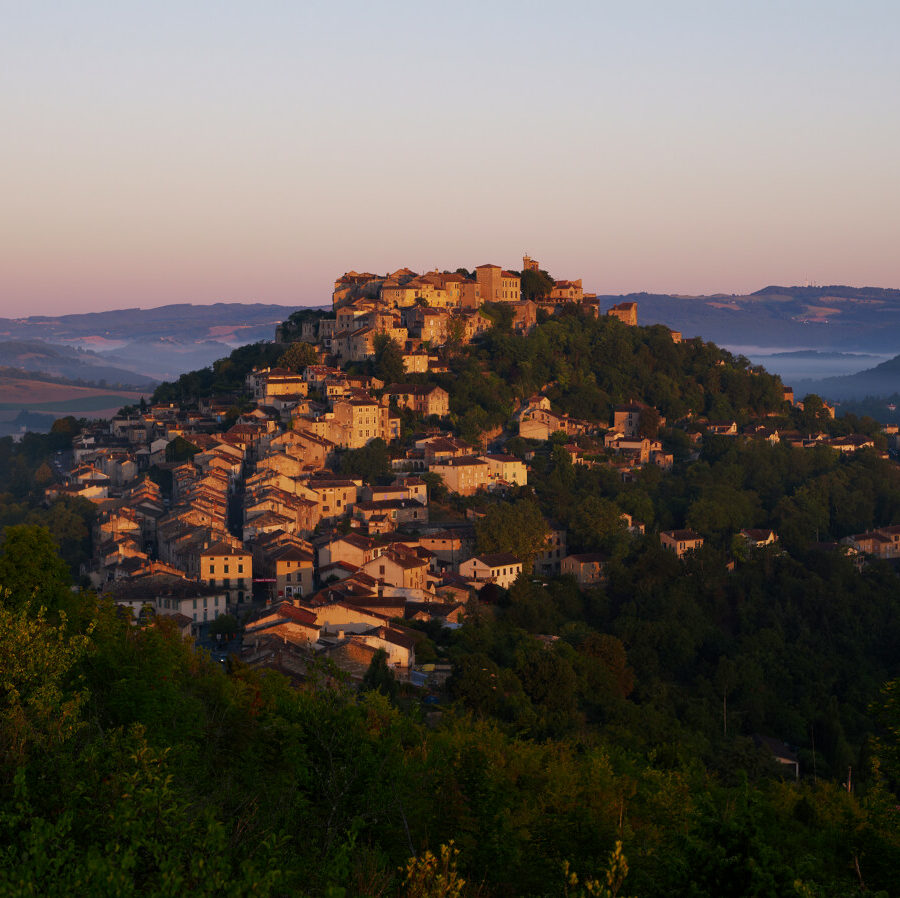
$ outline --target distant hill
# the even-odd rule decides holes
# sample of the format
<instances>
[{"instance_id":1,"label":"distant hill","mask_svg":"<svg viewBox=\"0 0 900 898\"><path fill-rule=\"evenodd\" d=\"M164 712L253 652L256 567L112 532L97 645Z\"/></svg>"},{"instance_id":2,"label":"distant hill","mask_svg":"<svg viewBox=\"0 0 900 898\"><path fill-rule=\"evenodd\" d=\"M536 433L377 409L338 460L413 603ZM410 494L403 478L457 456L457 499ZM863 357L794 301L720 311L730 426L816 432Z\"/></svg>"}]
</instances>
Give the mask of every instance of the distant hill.
<instances>
[{"instance_id":1,"label":"distant hill","mask_svg":"<svg viewBox=\"0 0 900 898\"><path fill-rule=\"evenodd\" d=\"M150 309L137 308L56 316L34 316L19 318L0 318L0 337L20 339L39 339L51 342L76 342L87 339L95 341L98 349L117 341L147 341L160 338L173 337L185 342L213 340L236 345L274 338L274 327L299 307L266 304L218 303L210 305L176 304Z\"/></svg>"},{"instance_id":2,"label":"distant hill","mask_svg":"<svg viewBox=\"0 0 900 898\"><path fill-rule=\"evenodd\" d=\"M871 287L829 286L825 287L769 286L748 295L681 296L677 295L638 293L625 296L599 296L602 308L624 301L637 301L640 324L663 323L689 337L697 336L724 345L749 345L778 348L806 348L893 353L900 344L900 290Z\"/></svg>"},{"instance_id":3,"label":"distant hill","mask_svg":"<svg viewBox=\"0 0 900 898\"><path fill-rule=\"evenodd\" d=\"M125 368L109 364L106 358L92 351L54 345L38 340L0 340L0 366L38 373L43 373L71 380L97 384L102 383L139 389L151 389L156 380Z\"/></svg>"},{"instance_id":4,"label":"distant hill","mask_svg":"<svg viewBox=\"0 0 900 898\"><path fill-rule=\"evenodd\" d=\"M219 303L211 305L174 304L151 309L129 309L57 316L32 316L20 318L0 318L0 341L39 344L89 351L91 355L80 356L79 362L129 372L127 377L122 374L82 373L63 366L63 360L58 358L39 367L34 361L21 360L0 358L0 364L64 374L71 377L132 383L174 379L184 372L204 368L216 360L227 356L233 347L274 339L276 327L299 307L266 304Z\"/></svg>"},{"instance_id":5,"label":"distant hill","mask_svg":"<svg viewBox=\"0 0 900 898\"><path fill-rule=\"evenodd\" d=\"M149 398L149 391L132 391L111 387L88 386L63 382L63 378L48 379L48 375L34 374L10 368L0 368L0 437L26 431L47 432L56 418L67 416L94 418L112 416L123 406L137 403L144 394Z\"/></svg>"},{"instance_id":6,"label":"distant hill","mask_svg":"<svg viewBox=\"0 0 900 898\"><path fill-rule=\"evenodd\" d=\"M786 384L793 385L799 381L808 381L854 374L868 368L872 368L893 356L894 352L877 354L872 353L805 350L794 352L767 352L763 349L749 347L740 351L754 363L764 367L771 373L778 374Z\"/></svg>"},{"instance_id":7,"label":"distant hill","mask_svg":"<svg viewBox=\"0 0 900 898\"><path fill-rule=\"evenodd\" d=\"M872 368L850 375L814 380L801 380L794 383L795 395L801 396L807 393L816 393L825 398L839 401L846 400L861 400L867 397L887 397L900 392L900 356L897 356Z\"/></svg>"},{"instance_id":8,"label":"distant hill","mask_svg":"<svg viewBox=\"0 0 900 898\"><path fill-rule=\"evenodd\" d=\"M99 352L98 355L116 365L139 371L148 376L160 381L176 378L185 371L206 367L218 359L228 356L233 347L226 343L212 340L190 342L170 337L157 337L144 340L135 340L116 350Z\"/></svg>"}]
</instances>

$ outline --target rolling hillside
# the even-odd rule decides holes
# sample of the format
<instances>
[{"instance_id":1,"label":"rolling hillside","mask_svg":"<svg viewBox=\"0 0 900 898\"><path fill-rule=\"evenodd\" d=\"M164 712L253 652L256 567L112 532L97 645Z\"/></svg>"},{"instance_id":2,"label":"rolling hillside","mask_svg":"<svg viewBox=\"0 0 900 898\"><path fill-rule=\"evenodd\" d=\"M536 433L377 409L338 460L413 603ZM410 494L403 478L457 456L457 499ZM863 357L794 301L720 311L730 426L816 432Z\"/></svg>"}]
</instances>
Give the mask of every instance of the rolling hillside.
<instances>
[{"instance_id":1,"label":"rolling hillside","mask_svg":"<svg viewBox=\"0 0 900 898\"><path fill-rule=\"evenodd\" d=\"M150 388L155 380L135 370L112 364L103 356L92 351L52 344L37 340L0 340L0 367L6 367L50 375L54 377L97 383L102 381L124 387Z\"/></svg>"},{"instance_id":2,"label":"rolling hillside","mask_svg":"<svg viewBox=\"0 0 900 898\"><path fill-rule=\"evenodd\" d=\"M599 296L602 308L624 301L637 301L640 323L662 323L682 332L687 337L699 336L722 345L742 344L762 347L826 349L850 351L893 353L900 344L900 290L866 287L829 286L825 287L794 287L770 286L751 294L735 295L687 296L639 293L626 296Z\"/></svg>"},{"instance_id":3,"label":"rolling hillside","mask_svg":"<svg viewBox=\"0 0 900 898\"><path fill-rule=\"evenodd\" d=\"M858 400L868 397L887 397L900 392L900 355L874 367L850 375L814 380L799 380L793 385L798 396L807 393L816 393L827 399L841 400Z\"/></svg>"},{"instance_id":4,"label":"rolling hillside","mask_svg":"<svg viewBox=\"0 0 900 898\"><path fill-rule=\"evenodd\" d=\"M94 418L110 418L123 406L138 403L143 394L149 399L149 393L51 382L35 377L29 377L25 372L13 373L7 370L0 372L0 437L20 432L23 428L30 431L47 432L56 418L68 416Z\"/></svg>"}]
</instances>

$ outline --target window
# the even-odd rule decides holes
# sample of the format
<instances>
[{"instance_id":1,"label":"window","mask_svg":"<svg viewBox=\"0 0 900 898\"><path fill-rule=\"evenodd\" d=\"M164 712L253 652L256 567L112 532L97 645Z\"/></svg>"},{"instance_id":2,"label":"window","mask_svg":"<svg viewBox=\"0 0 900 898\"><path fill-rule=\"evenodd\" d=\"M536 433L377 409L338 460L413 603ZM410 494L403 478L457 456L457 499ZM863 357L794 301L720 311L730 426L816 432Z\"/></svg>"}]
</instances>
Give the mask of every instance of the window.
<instances>
[{"instance_id":1,"label":"window","mask_svg":"<svg viewBox=\"0 0 900 898\"><path fill-rule=\"evenodd\" d=\"M288 583L292 582L292 576L290 572L289 571L286 575L286 582Z\"/></svg>"},{"instance_id":2,"label":"window","mask_svg":"<svg viewBox=\"0 0 900 898\"><path fill-rule=\"evenodd\" d=\"M239 564L238 565L238 573L243 573L243 569L244 565L241 563Z\"/></svg>"},{"instance_id":3,"label":"window","mask_svg":"<svg viewBox=\"0 0 900 898\"><path fill-rule=\"evenodd\" d=\"M227 574L229 573L229 567L226 563L224 566L224 573Z\"/></svg>"},{"instance_id":4,"label":"window","mask_svg":"<svg viewBox=\"0 0 900 898\"><path fill-rule=\"evenodd\" d=\"M210 563L209 570L209 574L210 576L214 575L215 571L214 565Z\"/></svg>"},{"instance_id":5,"label":"window","mask_svg":"<svg viewBox=\"0 0 900 898\"><path fill-rule=\"evenodd\" d=\"M196 609L197 607L197 598L193 599L193 609ZM195 614L195 618L196 620L196 616Z\"/></svg>"}]
</instances>

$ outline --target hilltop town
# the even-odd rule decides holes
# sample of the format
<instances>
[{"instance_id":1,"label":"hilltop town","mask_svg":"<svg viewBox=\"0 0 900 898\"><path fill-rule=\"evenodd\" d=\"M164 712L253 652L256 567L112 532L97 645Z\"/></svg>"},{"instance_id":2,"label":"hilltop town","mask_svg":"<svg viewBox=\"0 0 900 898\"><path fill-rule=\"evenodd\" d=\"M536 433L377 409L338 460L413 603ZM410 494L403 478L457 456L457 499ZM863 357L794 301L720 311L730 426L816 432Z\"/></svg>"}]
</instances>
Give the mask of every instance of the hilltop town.
<instances>
[{"instance_id":1,"label":"hilltop town","mask_svg":"<svg viewBox=\"0 0 900 898\"><path fill-rule=\"evenodd\" d=\"M488 263L469 271L463 268L451 273L434 271L419 275L406 267L384 276L352 271L335 280L332 298L334 317L289 321L276 331L276 340L297 339L323 347L339 364L373 358L378 335L389 337L402 347L404 372L447 371L433 352L449 344L453 349L467 344L493 327L498 311L488 314L485 308L500 305L514 333L527 334L536 324L539 310L552 315L563 305L574 305L587 314L596 317L600 314L596 295L583 292L581 280L554 280L541 269L537 261L525 255L521 274ZM637 303L625 301L610 308L604 313L629 325L637 325ZM681 334L672 331L673 339L680 342Z\"/></svg>"},{"instance_id":2,"label":"hilltop town","mask_svg":"<svg viewBox=\"0 0 900 898\"><path fill-rule=\"evenodd\" d=\"M837 781L852 764L856 783L875 718L873 698L895 670L900 503L897 431L837 410L812 394L798 400L778 377L699 338L684 340L664 324L640 325L634 302L607 309L573 282L557 282L527 259L520 274L493 266L420 276L407 270L380 277L350 273L336 280L331 310L299 309L278 325L275 340L242 346L209 368L189 372L103 422L59 418L50 433L0 441L0 567L7 650L22 658L22 676L48 662L37 646L85 646L78 670L91 723L75 732L122 740L135 764L152 759L120 787L155 781L184 797L182 820L194 822L198 801L212 802L221 820L238 820L238 844L261 846L274 830L297 834L297 820L313 821L284 855L265 855L259 870L289 866L301 888L325 855L339 859L316 875L325 883L358 876L334 871L354 845L356 820L395 867L409 850L407 834L446 824L451 834L477 832L462 857L502 894L535 892L570 849L568 829L549 847L527 826L511 838L528 864L478 854L476 844L496 837L495 801L502 795L520 820L574 821L591 803L586 832L618 816L619 784L636 775L653 808L689 763L698 796L751 771L754 793L776 820L766 845L780 846L799 820L773 789ZM660 863L637 855L641 885L657 882L689 824L676 821L665 829ZM93 743L62 735L79 760L59 767L72 777L93 770ZM37 703L30 717L57 734L72 705L45 715ZM218 842L188 853L208 863L232 861ZM462 804L432 799L447 782ZM621 754L607 787L595 780ZM103 816L98 845L118 827ZM520 788L528 763L536 788ZM805 839L821 832L815 810ZM823 710L822 695L845 697Z\"/></svg>"},{"instance_id":3,"label":"hilltop town","mask_svg":"<svg viewBox=\"0 0 900 898\"><path fill-rule=\"evenodd\" d=\"M327 658L359 680L380 649L401 679L441 678L428 652L426 671L415 654L421 633L405 624L428 621L458 627L472 598L489 586L507 590L520 577L571 576L585 590L603 582L607 555L577 539L574 552L565 526L546 520L530 552L485 551L505 544L488 533L484 521L498 498L527 498L536 458L555 448L574 466L607 471L623 482L635 481L645 467L671 471L678 449L663 444L664 414L635 397L613 406L610 418L577 417L553 407L554 383L517 400L508 420L463 440L451 410L452 360L491 331L520 339L554 316L609 320L613 329L638 327L635 302L602 311L578 281L553 281L526 255L521 275L493 265L418 275L406 268L383 277L349 272L335 281L332 314L301 311L279 326L275 336L281 364L251 367L237 392L132 407L110 421L87 426L73 440L71 458L58 482L46 487L46 499L83 497L96 505L92 562L82 570L92 586L140 618L149 614L172 617L184 634L210 643L210 634L229 637L243 624L242 658L249 664L274 665L301 677L312 657ZM681 460L698 459L705 439L725 437L851 452L876 446L874 436L778 429L772 417L801 408L788 388L776 388L775 406L760 417L717 421L689 411L676 423L685 440ZM660 544L681 558L703 546L704 535L682 526L658 532ZM849 541L858 552L893 551L896 538L863 533ZM776 543L777 532L747 523L738 535L752 549ZM618 513L623 531L642 535L646 524L625 511ZM679 333L657 327L673 347L682 341ZM372 371L407 378L387 383ZM833 420L835 410L824 405L817 414ZM541 295L523 300L523 288Z\"/></svg>"}]
</instances>

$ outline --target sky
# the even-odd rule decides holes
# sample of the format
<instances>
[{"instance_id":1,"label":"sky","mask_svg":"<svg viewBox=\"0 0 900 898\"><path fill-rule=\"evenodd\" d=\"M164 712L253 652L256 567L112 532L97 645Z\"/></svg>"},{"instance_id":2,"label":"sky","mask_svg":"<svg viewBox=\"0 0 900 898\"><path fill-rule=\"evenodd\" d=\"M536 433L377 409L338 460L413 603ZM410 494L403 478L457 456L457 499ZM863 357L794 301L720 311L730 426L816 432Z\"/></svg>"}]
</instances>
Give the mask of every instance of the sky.
<instances>
[{"instance_id":1,"label":"sky","mask_svg":"<svg viewBox=\"0 0 900 898\"><path fill-rule=\"evenodd\" d=\"M184 302L264 302L296 306L329 303L334 278L346 271L432 270L491 263L518 269L526 252L557 278L581 278L591 292L743 293L771 284L843 284L900 287L900 118L898 112L900 4L890 0L763 2L640 0L609 2L316 2L28 1L0 1L0 316L49 315Z\"/></svg>"}]
</instances>

